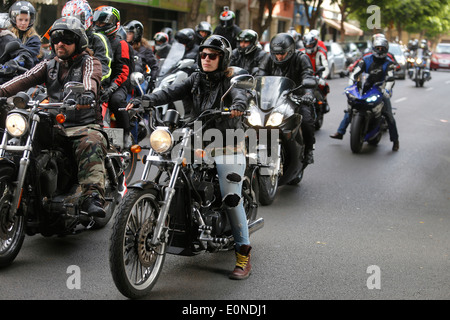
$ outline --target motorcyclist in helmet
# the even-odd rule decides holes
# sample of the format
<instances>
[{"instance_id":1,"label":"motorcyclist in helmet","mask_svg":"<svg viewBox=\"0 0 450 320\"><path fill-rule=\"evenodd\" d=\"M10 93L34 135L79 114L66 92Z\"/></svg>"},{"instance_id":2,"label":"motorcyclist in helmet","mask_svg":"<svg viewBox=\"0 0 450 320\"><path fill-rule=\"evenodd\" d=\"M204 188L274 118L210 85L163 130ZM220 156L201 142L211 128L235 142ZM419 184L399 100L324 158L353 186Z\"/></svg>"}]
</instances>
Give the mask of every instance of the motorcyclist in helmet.
<instances>
[{"instance_id":1,"label":"motorcyclist in helmet","mask_svg":"<svg viewBox=\"0 0 450 320\"><path fill-rule=\"evenodd\" d=\"M219 17L220 23L214 30L213 34L221 35L227 39L230 43L233 49L237 48L237 43L236 38L239 34L241 32L241 28L235 24L235 13L230 10L228 6L225 6Z\"/></svg>"},{"instance_id":2,"label":"motorcyclist in helmet","mask_svg":"<svg viewBox=\"0 0 450 320\"><path fill-rule=\"evenodd\" d=\"M165 59L167 56L171 48L171 44L169 42L169 37L166 33L162 32L159 32L154 35L153 39L155 42L155 54L157 59Z\"/></svg>"},{"instance_id":3,"label":"motorcyclist in helmet","mask_svg":"<svg viewBox=\"0 0 450 320\"><path fill-rule=\"evenodd\" d=\"M12 79L16 74L20 66L24 67L28 69L33 67L34 63L31 54L29 50L25 49L19 39L9 30L10 24L9 18L7 13L0 13L0 85ZM11 51L5 52L5 49L8 43L13 43L11 42L16 42L18 48Z\"/></svg>"},{"instance_id":4,"label":"motorcyclist in helmet","mask_svg":"<svg viewBox=\"0 0 450 320\"><path fill-rule=\"evenodd\" d=\"M306 53L311 62L315 74L319 68L323 66L324 70L321 73L316 75L319 76L319 81L318 83L321 94L325 100L325 112L329 112L329 106L326 97L329 91L329 87L325 80L329 75L329 66L327 58L327 53L318 44L319 40L315 33L310 32L304 36L303 41L304 48L300 49L302 51Z\"/></svg>"},{"instance_id":5,"label":"motorcyclist in helmet","mask_svg":"<svg viewBox=\"0 0 450 320\"><path fill-rule=\"evenodd\" d=\"M392 95L392 89L395 83L394 74L395 68L395 64L388 56L389 43L385 37L378 36L380 37L375 37L372 43L372 54L366 55L361 60L354 69L350 76L349 85L353 85L355 81L359 81L359 77L363 72L369 75L364 84L364 88L369 88L374 84L384 80L383 97L384 106L383 113L388 124L390 139L393 143L392 151L399 151L399 138L395 120L392 113L392 108L390 98ZM336 133L330 136L331 138L338 139L342 139L348 126L351 121L350 115L346 112Z\"/></svg>"},{"instance_id":6,"label":"motorcyclist in helmet","mask_svg":"<svg viewBox=\"0 0 450 320\"><path fill-rule=\"evenodd\" d=\"M76 17L63 17L55 21L50 32L51 47L57 57L43 61L24 74L18 76L0 87L0 96L9 97L27 89L45 83L50 102L61 102L64 97L64 85L70 81L82 82L86 91L82 95L75 97L77 102L76 110L66 110L66 120L62 125L61 129L69 137L67 142L73 145L74 155L78 164L78 179L82 192L79 202L82 210L95 217L105 217L104 205L105 175L104 159L106 155L107 142L101 131L101 114L99 106L95 101L99 90L102 74L101 61L85 52L88 45L88 39L85 33L84 25Z\"/></svg>"},{"instance_id":7,"label":"motorcyclist in helmet","mask_svg":"<svg viewBox=\"0 0 450 320\"><path fill-rule=\"evenodd\" d=\"M162 28L160 32L162 32L168 35L169 41L169 42L167 43L172 44L174 40L174 36L173 29L169 27L165 27L163 28Z\"/></svg>"},{"instance_id":8,"label":"motorcyclist in helmet","mask_svg":"<svg viewBox=\"0 0 450 320\"><path fill-rule=\"evenodd\" d=\"M279 33L272 38L270 42L270 54L261 63L259 67L258 75L263 76L284 76L294 81L297 86L301 85L304 79L309 77L313 77L313 69L309 58L302 52L295 49L295 42L291 35L287 33ZM298 111L303 117L301 127L304 136L305 146L305 164L311 164L314 162L313 153L315 141L315 131L314 120L312 116L311 104L314 102L314 93L313 89L306 89L302 99L307 105L298 105Z\"/></svg>"},{"instance_id":9,"label":"motorcyclist in helmet","mask_svg":"<svg viewBox=\"0 0 450 320\"><path fill-rule=\"evenodd\" d=\"M29 51L32 57L33 61L33 66L39 62L39 58L41 47L41 43L40 38L35 29L34 26L36 15L36 11L34 7L30 2L26 1L18 1L11 6L9 10L9 17L11 24L10 31L12 31L19 40L23 43L23 47Z\"/></svg>"},{"instance_id":10,"label":"motorcyclist in helmet","mask_svg":"<svg viewBox=\"0 0 450 320\"><path fill-rule=\"evenodd\" d=\"M246 29L241 31L237 37L238 47L234 49L232 53L230 65L239 67L245 69L250 74L255 75L259 70L259 66L260 62L264 59L267 54L259 45L258 36L257 32L250 29Z\"/></svg>"},{"instance_id":11,"label":"motorcyclist in helmet","mask_svg":"<svg viewBox=\"0 0 450 320\"><path fill-rule=\"evenodd\" d=\"M185 51L184 55L181 59L193 59L197 61L199 49L199 47L196 41L195 31L191 28L185 28L176 32L175 36L175 40L184 45L185 47Z\"/></svg>"},{"instance_id":12,"label":"motorcyclist in helmet","mask_svg":"<svg viewBox=\"0 0 450 320\"><path fill-rule=\"evenodd\" d=\"M143 38L144 28L142 23L136 20L132 20L124 24L124 28L127 33L127 42L131 44L137 55L140 59L141 63L141 66L135 65L135 71L139 71L145 75L148 69L150 70L149 76L150 76L149 86L148 90L152 91L155 85L155 81L159 70L158 62L147 39Z\"/></svg>"},{"instance_id":13,"label":"motorcyclist in helmet","mask_svg":"<svg viewBox=\"0 0 450 320\"><path fill-rule=\"evenodd\" d=\"M72 16L78 18L85 27L85 31L89 41L88 49L92 50L93 54L102 64L102 86L108 86L109 84L111 74L112 52L111 44L105 35L93 31L93 11L87 1L83 0L70 0L64 6L61 15L63 16Z\"/></svg>"},{"instance_id":14,"label":"motorcyclist in helmet","mask_svg":"<svg viewBox=\"0 0 450 320\"><path fill-rule=\"evenodd\" d=\"M199 44L205 39L212 34L213 31L210 23L206 21L202 21L195 27L196 39L197 44Z\"/></svg>"},{"instance_id":15,"label":"motorcyclist in helmet","mask_svg":"<svg viewBox=\"0 0 450 320\"><path fill-rule=\"evenodd\" d=\"M246 214L242 204L241 197L242 181L246 166L244 151L244 141L231 142L226 140L226 130L244 129L241 118L247 107L247 99L245 90L232 87L230 94L226 96L225 105L231 109L231 117L221 117L209 124L205 129L217 128L222 134L224 140L218 139L208 146L213 146L211 154L216 162L222 197L224 205L227 211L236 245L236 267L229 277L233 279L246 279L251 273L250 253L251 249ZM232 49L226 38L218 35L212 35L201 42L198 63L200 70L193 73L183 82L175 84L156 92L144 96L152 106L160 105L179 100L188 95L193 97L194 107L192 111L195 117L206 109L221 109L221 98L230 87L230 81L233 75L233 70L229 66ZM225 142L220 147L218 140Z\"/></svg>"},{"instance_id":16,"label":"motorcyclist in helmet","mask_svg":"<svg viewBox=\"0 0 450 320\"><path fill-rule=\"evenodd\" d=\"M430 66L431 60L431 52L428 47L428 41L425 39L420 40L419 49L422 49L423 58L426 62L425 70L424 74L427 80L431 80Z\"/></svg>"},{"instance_id":17,"label":"motorcyclist in helmet","mask_svg":"<svg viewBox=\"0 0 450 320\"><path fill-rule=\"evenodd\" d=\"M100 96L100 102L108 102L108 108L115 114L117 126L124 129L124 145L126 149L132 145L130 133L130 120L127 111L119 111L119 108L126 108L127 102L127 95L128 91L131 87L130 76L134 69L133 50L126 40L120 38L117 34L120 27L120 12L116 8L109 6L101 6L95 9L93 18L94 24L94 31L106 35L110 41L113 53L112 71L110 83L108 87L102 89Z\"/></svg>"},{"instance_id":18,"label":"motorcyclist in helmet","mask_svg":"<svg viewBox=\"0 0 450 320\"><path fill-rule=\"evenodd\" d=\"M296 49L300 49L304 48L304 45L302 41L303 38L301 36L295 29L296 28L291 27L287 32L288 33L292 36L294 40L296 45Z\"/></svg>"}]
</instances>

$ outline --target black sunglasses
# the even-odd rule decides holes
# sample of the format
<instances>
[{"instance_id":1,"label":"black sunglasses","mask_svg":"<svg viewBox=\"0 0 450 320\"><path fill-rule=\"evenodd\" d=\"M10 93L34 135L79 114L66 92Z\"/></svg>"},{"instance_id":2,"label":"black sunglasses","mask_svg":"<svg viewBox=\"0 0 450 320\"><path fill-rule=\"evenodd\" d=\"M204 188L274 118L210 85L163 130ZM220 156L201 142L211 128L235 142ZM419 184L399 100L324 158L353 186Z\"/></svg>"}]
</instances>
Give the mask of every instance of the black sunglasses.
<instances>
[{"instance_id":1,"label":"black sunglasses","mask_svg":"<svg viewBox=\"0 0 450 320\"><path fill-rule=\"evenodd\" d=\"M206 59L206 57L209 57L210 60L214 60L219 56L221 56L221 54L217 53L210 53L200 52L200 58L202 59Z\"/></svg>"},{"instance_id":2,"label":"black sunglasses","mask_svg":"<svg viewBox=\"0 0 450 320\"><path fill-rule=\"evenodd\" d=\"M55 30L51 35L51 43L55 45L56 44L60 42L67 45L71 45L75 43L77 39L77 37L74 33L70 32L67 32L63 30Z\"/></svg>"}]
</instances>

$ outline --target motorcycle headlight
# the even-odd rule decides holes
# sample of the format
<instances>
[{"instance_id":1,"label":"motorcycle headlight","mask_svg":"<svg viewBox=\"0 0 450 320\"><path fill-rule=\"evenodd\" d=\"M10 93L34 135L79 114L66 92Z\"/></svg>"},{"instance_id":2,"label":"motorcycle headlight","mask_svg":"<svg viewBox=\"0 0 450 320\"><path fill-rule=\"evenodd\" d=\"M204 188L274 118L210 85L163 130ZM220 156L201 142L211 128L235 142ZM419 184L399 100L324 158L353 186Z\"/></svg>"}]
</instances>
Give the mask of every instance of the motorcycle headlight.
<instances>
[{"instance_id":1,"label":"motorcycle headlight","mask_svg":"<svg viewBox=\"0 0 450 320\"><path fill-rule=\"evenodd\" d=\"M377 100L377 96L375 95L373 95L366 99L366 102L371 103L371 102L375 102Z\"/></svg>"},{"instance_id":2,"label":"motorcycle headlight","mask_svg":"<svg viewBox=\"0 0 450 320\"><path fill-rule=\"evenodd\" d=\"M173 144L173 138L170 132L164 128L159 128L154 131L150 136L150 145L153 150L158 153L164 153L168 151L172 148Z\"/></svg>"},{"instance_id":3,"label":"motorcycle headlight","mask_svg":"<svg viewBox=\"0 0 450 320\"><path fill-rule=\"evenodd\" d=\"M22 115L17 113L13 113L7 116L7 117L5 126L9 134L15 137L19 137L23 135L27 131L28 127L28 123L26 118Z\"/></svg>"},{"instance_id":4,"label":"motorcycle headlight","mask_svg":"<svg viewBox=\"0 0 450 320\"><path fill-rule=\"evenodd\" d=\"M283 119L283 114L277 112L273 112L275 113L272 113L266 123L266 126L274 126L274 127L278 126L282 123Z\"/></svg>"},{"instance_id":5,"label":"motorcycle headlight","mask_svg":"<svg viewBox=\"0 0 450 320\"><path fill-rule=\"evenodd\" d=\"M421 63L422 65L422 59L420 58L419 57L416 61L416 63L420 65Z\"/></svg>"}]
</instances>

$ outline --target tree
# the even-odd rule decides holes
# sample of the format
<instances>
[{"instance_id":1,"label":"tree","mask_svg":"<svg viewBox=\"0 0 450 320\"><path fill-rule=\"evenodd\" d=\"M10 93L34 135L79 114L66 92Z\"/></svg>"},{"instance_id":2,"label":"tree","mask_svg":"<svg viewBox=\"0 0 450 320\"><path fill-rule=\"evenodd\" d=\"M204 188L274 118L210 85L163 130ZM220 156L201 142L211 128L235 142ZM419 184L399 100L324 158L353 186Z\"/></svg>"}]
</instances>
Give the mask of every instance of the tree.
<instances>
[{"instance_id":1,"label":"tree","mask_svg":"<svg viewBox=\"0 0 450 320\"><path fill-rule=\"evenodd\" d=\"M308 22L310 26L310 29L315 29L316 27L317 20L320 14L320 8L322 4L323 0L302 0L305 10ZM313 8L312 9L311 12L309 12L309 7Z\"/></svg>"},{"instance_id":2,"label":"tree","mask_svg":"<svg viewBox=\"0 0 450 320\"><path fill-rule=\"evenodd\" d=\"M256 19L256 23L253 24L253 30L259 34L261 36L264 31L268 28L270 27L272 20L272 13L277 1L269 0L261 0L259 2L258 15ZM267 19L264 19L266 10L268 11L268 14Z\"/></svg>"}]
</instances>

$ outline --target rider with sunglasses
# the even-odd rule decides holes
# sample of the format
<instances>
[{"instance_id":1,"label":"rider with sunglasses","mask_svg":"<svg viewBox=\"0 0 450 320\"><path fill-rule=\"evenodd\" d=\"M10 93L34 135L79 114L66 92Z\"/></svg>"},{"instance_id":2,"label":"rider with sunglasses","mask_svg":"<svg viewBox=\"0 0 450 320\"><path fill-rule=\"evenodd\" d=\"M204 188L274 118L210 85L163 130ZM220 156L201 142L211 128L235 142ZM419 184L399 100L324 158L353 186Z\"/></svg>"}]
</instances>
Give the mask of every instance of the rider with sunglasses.
<instances>
[{"instance_id":1,"label":"rider with sunglasses","mask_svg":"<svg viewBox=\"0 0 450 320\"><path fill-rule=\"evenodd\" d=\"M101 113L99 106L95 102L99 89L102 76L102 69L100 61L96 58L91 56L85 51L88 46L88 41L84 28L79 19L72 17L64 17L55 21L50 32L50 39L52 50L57 57L50 60L43 61L24 74L16 77L0 87L0 97L10 97L21 91L45 83L50 102L61 102L64 98L64 85L69 82L82 82L86 91L81 96L75 97L77 104L76 110L66 110L66 120L63 124L61 130L69 137L67 142L72 144L74 152L78 165L78 178L82 191L79 201L82 210L95 217L105 217L104 205L105 175L104 158L106 154L107 141L100 131Z\"/></svg>"},{"instance_id":2,"label":"rider with sunglasses","mask_svg":"<svg viewBox=\"0 0 450 320\"><path fill-rule=\"evenodd\" d=\"M162 105L188 96L192 98L193 104L192 115L196 117L206 109L221 109L221 98L230 87L230 81L233 75L233 69L229 67L231 52L231 46L226 38L218 35L212 35L201 42L198 63L200 70L193 73L184 81L147 95L142 98L148 100L152 106ZM244 153L244 141L233 142L231 145L227 145L227 141L223 141L223 148L215 147L213 153L217 168L224 205L226 206L236 244L236 266L229 278L234 279L246 279L251 273L250 255L250 244L246 216L241 199L241 193L243 177L246 166L246 161ZM220 130L225 140L227 130L243 129L242 121L240 117L247 108L247 99L245 90L232 88L229 95L225 97L225 104L231 111L231 116L218 118L203 129L206 130L213 128ZM214 146L217 146L218 141L214 141Z\"/></svg>"}]
</instances>

